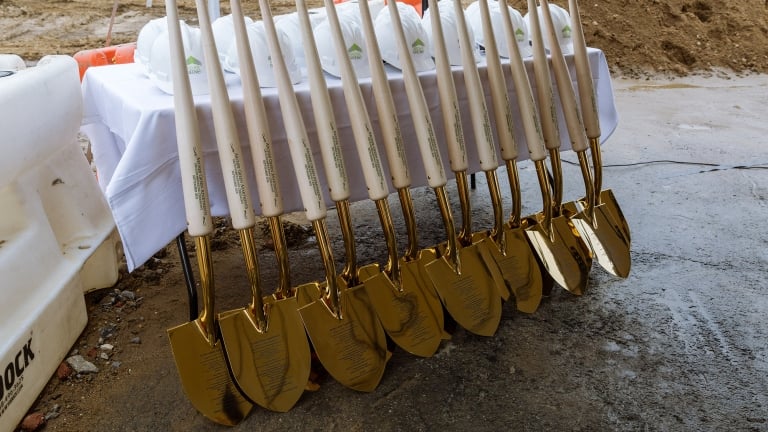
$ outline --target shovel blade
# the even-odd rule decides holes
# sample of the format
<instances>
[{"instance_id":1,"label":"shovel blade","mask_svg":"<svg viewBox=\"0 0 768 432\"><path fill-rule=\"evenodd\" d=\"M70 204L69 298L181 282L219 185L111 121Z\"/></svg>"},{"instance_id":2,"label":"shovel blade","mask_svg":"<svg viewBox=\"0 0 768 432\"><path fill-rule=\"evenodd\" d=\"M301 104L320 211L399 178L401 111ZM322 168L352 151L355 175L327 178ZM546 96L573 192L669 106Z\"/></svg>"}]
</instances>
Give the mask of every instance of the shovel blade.
<instances>
[{"instance_id":1,"label":"shovel blade","mask_svg":"<svg viewBox=\"0 0 768 432\"><path fill-rule=\"evenodd\" d=\"M623 278L629 277L631 265L631 259L629 242L624 236L619 225L612 218L605 205L601 204L594 208L594 221L590 220L589 216L583 211L576 212L573 216L569 216L585 240L594 257L605 270L614 275ZM565 208L567 212L575 211L576 203L569 203Z\"/></svg>"},{"instance_id":2,"label":"shovel blade","mask_svg":"<svg viewBox=\"0 0 768 432\"><path fill-rule=\"evenodd\" d=\"M225 349L234 379L246 397L266 409L279 412L287 412L292 408L302 395L308 381L311 367L311 355L305 331L298 312L295 297L277 301L270 296L264 299L268 309L268 329L260 332L254 316L247 307L220 315L219 322Z\"/></svg>"},{"instance_id":3,"label":"shovel blade","mask_svg":"<svg viewBox=\"0 0 768 432\"><path fill-rule=\"evenodd\" d=\"M364 283L365 289L385 331L398 346L410 353L422 357L430 357L436 352L442 340L442 311L438 320L421 288L414 285L406 285L404 280L400 288L396 287L387 275L380 270L378 264L370 264L359 269L359 277Z\"/></svg>"},{"instance_id":4,"label":"shovel blade","mask_svg":"<svg viewBox=\"0 0 768 432\"><path fill-rule=\"evenodd\" d=\"M572 222L563 216L553 217L549 231L540 223L533 224L527 228L525 232L531 244L540 258L546 270L558 284L575 295L580 295L585 291L587 284L592 262L592 258L589 250ZM544 217L542 213L536 214L536 220L540 222Z\"/></svg>"},{"instance_id":5,"label":"shovel blade","mask_svg":"<svg viewBox=\"0 0 768 432\"><path fill-rule=\"evenodd\" d=\"M427 272L449 314L463 327L469 332L483 336L491 336L495 334L501 319L501 298L498 294L496 283L488 270L486 263L477 251L470 248L459 248L459 260L460 264L458 273L445 256L441 257L426 265Z\"/></svg>"},{"instance_id":6,"label":"shovel blade","mask_svg":"<svg viewBox=\"0 0 768 432\"><path fill-rule=\"evenodd\" d=\"M175 362L184 392L194 407L207 418L222 425L233 426L241 422L248 414L253 406L244 398L233 382L228 369L221 342L210 343L199 321L195 320L167 330Z\"/></svg>"},{"instance_id":7,"label":"shovel blade","mask_svg":"<svg viewBox=\"0 0 768 432\"><path fill-rule=\"evenodd\" d=\"M445 321L443 304L431 280L428 275L426 268L427 264L436 260L437 256L432 248L418 252L416 259L407 262L403 257L400 261L401 277L401 281L404 287L419 287L431 312L436 318L438 324L441 331L441 339L446 340L451 339L451 335L445 329Z\"/></svg>"},{"instance_id":8,"label":"shovel blade","mask_svg":"<svg viewBox=\"0 0 768 432\"><path fill-rule=\"evenodd\" d=\"M600 191L598 200L597 201L605 210L606 214L614 227L619 230L626 241L627 246L631 246L631 237L629 225L612 190L610 189L607 189ZM582 209L586 207L586 198L582 198L578 200L579 205Z\"/></svg>"},{"instance_id":9,"label":"shovel blade","mask_svg":"<svg viewBox=\"0 0 768 432\"><path fill-rule=\"evenodd\" d=\"M543 285L541 271L522 228L518 227L513 228L505 224L504 233L504 251L488 236L484 241L491 242L494 247L490 248L494 259L500 270L505 283L506 292L514 295L517 310L526 313L534 313L538 308L542 298Z\"/></svg>"},{"instance_id":10,"label":"shovel blade","mask_svg":"<svg viewBox=\"0 0 768 432\"><path fill-rule=\"evenodd\" d=\"M371 392L377 387L382 377L390 355L387 350L386 335L372 308L364 287L360 287L342 289L340 299L342 314L341 318L336 317L321 298L298 309L304 325L320 361L331 376L341 384L356 391Z\"/></svg>"}]
</instances>

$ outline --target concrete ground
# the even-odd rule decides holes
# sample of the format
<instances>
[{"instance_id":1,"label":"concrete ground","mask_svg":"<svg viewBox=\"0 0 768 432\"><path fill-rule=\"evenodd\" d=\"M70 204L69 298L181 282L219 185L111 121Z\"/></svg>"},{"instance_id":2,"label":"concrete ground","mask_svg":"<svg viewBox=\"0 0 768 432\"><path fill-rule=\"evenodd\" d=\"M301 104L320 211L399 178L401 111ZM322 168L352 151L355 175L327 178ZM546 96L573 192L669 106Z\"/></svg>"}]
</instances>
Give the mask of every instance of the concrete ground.
<instances>
[{"instance_id":1,"label":"concrete ground","mask_svg":"<svg viewBox=\"0 0 768 432\"><path fill-rule=\"evenodd\" d=\"M764 229L768 214L768 127L765 122L768 93L767 76L687 79L672 81L614 81L621 124L604 147L604 188L612 188L632 229L632 271L627 280L614 277L595 264L587 292L579 298L557 287L533 315L520 314L505 304L501 325L494 337L478 337L459 329L434 357L422 359L396 351L378 388L371 393L356 393L327 378L319 392L306 393L289 413L272 413L256 407L242 424L230 429L211 423L195 411L183 395L169 350L158 352L160 367L124 377L114 391L100 390L104 408L86 422L94 430L242 431L263 430L489 431L504 430L711 430L768 431L768 235ZM538 211L540 204L534 169L529 163L521 163L526 215ZM489 224L484 179L478 175L478 188L473 194L477 226ZM566 200L583 195L578 167L565 164ZM429 191L418 190L420 221L438 217ZM375 209L367 202L354 207L362 225L376 226ZM380 257L376 239L360 247L363 261L367 252ZM576 161L572 152L565 152L562 159ZM174 322L184 321L182 311Z\"/></svg>"}]
</instances>

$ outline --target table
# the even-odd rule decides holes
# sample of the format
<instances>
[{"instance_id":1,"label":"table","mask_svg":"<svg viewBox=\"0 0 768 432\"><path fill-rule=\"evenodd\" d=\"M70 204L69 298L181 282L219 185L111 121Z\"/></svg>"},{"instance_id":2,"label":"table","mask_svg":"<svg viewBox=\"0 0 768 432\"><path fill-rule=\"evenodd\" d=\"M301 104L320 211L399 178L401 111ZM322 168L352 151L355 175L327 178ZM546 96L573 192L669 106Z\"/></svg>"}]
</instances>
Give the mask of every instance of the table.
<instances>
[{"instance_id":1,"label":"table","mask_svg":"<svg viewBox=\"0 0 768 432\"><path fill-rule=\"evenodd\" d=\"M129 271L139 266L186 229L186 225L177 152L173 98L155 87L136 63L88 68L83 81L84 114L81 131L90 139L99 182L111 210L121 237ZM276 88L262 88L264 101L269 117L276 161L286 212L302 210L285 135ZM195 96L213 216L225 216L228 212L221 171L217 156L209 95ZM367 195L362 173L359 167L340 79L326 75L352 189L352 201L366 199ZM414 187L425 185L426 181L416 140L401 73L392 67L388 73L405 145ZM598 98L603 141L617 128L618 120L608 66L603 52L592 47L588 51ZM244 119L242 89L238 79L229 80L228 89L243 147L254 203L258 202ZM304 117L321 182L324 174L311 107L308 79L294 86ZM468 103L461 67L453 68L460 108L463 113L465 138L469 152L470 173L479 170L468 112ZM419 74L439 140L443 135L435 70ZM375 132L379 136L379 126L370 78L359 81ZM507 60L504 65L517 125L521 124ZM520 151L519 160L526 159L528 154L521 126L517 127L516 136ZM561 120L562 150L570 150L566 128ZM488 83L484 58L478 65L483 82ZM533 85L532 58L527 58L526 66ZM445 149L442 153L447 175L451 174ZM490 91L485 84L486 99L490 108ZM380 138L378 144L383 158L385 154ZM573 57L568 55L567 61L573 68ZM326 204L331 202L326 190Z\"/></svg>"}]
</instances>

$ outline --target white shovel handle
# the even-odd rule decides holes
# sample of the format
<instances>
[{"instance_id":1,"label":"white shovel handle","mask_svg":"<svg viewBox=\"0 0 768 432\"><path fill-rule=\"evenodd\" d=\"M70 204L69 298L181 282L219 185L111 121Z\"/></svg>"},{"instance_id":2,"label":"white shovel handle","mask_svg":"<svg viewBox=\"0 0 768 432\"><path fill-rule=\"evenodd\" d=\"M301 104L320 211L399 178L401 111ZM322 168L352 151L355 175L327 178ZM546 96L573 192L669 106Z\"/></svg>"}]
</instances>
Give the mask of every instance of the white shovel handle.
<instances>
[{"instance_id":1,"label":"white shovel handle","mask_svg":"<svg viewBox=\"0 0 768 432\"><path fill-rule=\"evenodd\" d=\"M212 113L217 146L232 224L235 229L249 228L255 226L255 218L247 181L240 140L238 135L234 118L221 67L205 0L196 0L197 11L202 40L202 46L205 59L205 66L210 89Z\"/></svg>"},{"instance_id":2,"label":"white shovel handle","mask_svg":"<svg viewBox=\"0 0 768 432\"><path fill-rule=\"evenodd\" d=\"M326 9L331 31L337 59L340 63L342 84L347 108L349 114L358 155L370 199L376 201L386 198L389 194L389 189L365 102L344 41L338 16L332 0L325 0ZM298 3L303 3L303 0L298 0Z\"/></svg>"},{"instance_id":3,"label":"white shovel handle","mask_svg":"<svg viewBox=\"0 0 768 432\"><path fill-rule=\"evenodd\" d=\"M440 100L440 104L451 170L455 172L462 172L468 169L467 153L457 95L446 46L437 1L429 0L428 5L431 12L430 17L432 30L431 41L435 53L434 58L437 75L437 83Z\"/></svg>"},{"instance_id":4,"label":"white shovel handle","mask_svg":"<svg viewBox=\"0 0 768 432\"><path fill-rule=\"evenodd\" d=\"M258 0L261 12L278 86L278 94L287 140L303 206L308 220L314 221L327 217L327 208L323 197L308 138L301 112L280 47L268 0Z\"/></svg>"},{"instance_id":5,"label":"white shovel handle","mask_svg":"<svg viewBox=\"0 0 768 432\"><path fill-rule=\"evenodd\" d=\"M514 132L512 122L512 115L508 97L507 89L491 24L487 0L480 0L479 5L485 44L485 55L499 142L502 152L513 158L517 158L517 146L514 140ZM469 64L470 59L465 57L472 55L464 17L459 15L457 9L457 19L461 40L462 57L464 65L465 77L475 132L481 164L481 168L485 171L495 170L498 166L498 161L486 103L482 86L476 66ZM478 125L482 126L485 130L482 135L477 132ZM454 1L458 10L458 2Z\"/></svg>"},{"instance_id":6,"label":"white shovel handle","mask_svg":"<svg viewBox=\"0 0 768 432\"><path fill-rule=\"evenodd\" d=\"M176 132L179 158L188 234L195 237L209 235L213 231L205 172L197 117L186 65L184 49L182 43L180 24L175 0L166 0L166 9L170 47L170 56L172 71Z\"/></svg>"},{"instance_id":7,"label":"white shovel handle","mask_svg":"<svg viewBox=\"0 0 768 432\"><path fill-rule=\"evenodd\" d=\"M560 148L560 138L559 134L557 112L555 103L551 76L537 9L536 0L528 0L528 15L533 49L534 71L536 82L536 87L538 98L540 116L546 148L552 150Z\"/></svg>"},{"instance_id":8,"label":"white shovel handle","mask_svg":"<svg viewBox=\"0 0 768 432\"><path fill-rule=\"evenodd\" d=\"M405 37L397 6L395 1L388 1L387 6L391 15L395 36L397 41L399 56L401 63L405 87L415 128L417 139L429 186L433 188L445 186L447 181L431 118L420 82L415 69Z\"/></svg>"},{"instance_id":9,"label":"white shovel handle","mask_svg":"<svg viewBox=\"0 0 768 432\"><path fill-rule=\"evenodd\" d=\"M243 13L240 0L231 0L235 39L240 67L240 75L243 87L244 97L244 110L249 139L254 170L262 215L266 217L273 217L281 215L284 210L282 196L274 160L271 133L249 42Z\"/></svg>"},{"instance_id":10,"label":"white shovel handle","mask_svg":"<svg viewBox=\"0 0 768 432\"><path fill-rule=\"evenodd\" d=\"M376 38L369 6L367 1L358 2L372 77L372 84L383 140L393 184L397 189L408 188L411 184L410 174L398 118L388 80Z\"/></svg>"},{"instance_id":11,"label":"white shovel handle","mask_svg":"<svg viewBox=\"0 0 768 432\"><path fill-rule=\"evenodd\" d=\"M331 198L335 202L347 200L351 197L349 182L339 140L336 120L315 41L311 24L305 3L296 1L297 13L300 24L302 43L304 50L308 77L310 81L310 89L311 99L325 173Z\"/></svg>"},{"instance_id":12,"label":"white shovel handle","mask_svg":"<svg viewBox=\"0 0 768 432\"><path fill-rule=\"evenodd\" d=\"M544 139L529 78L516 41L515 32L506 0L501 0L501 10L507 44L510 50L510 66L522 122L524 132L531 160L540 161L546 158ZM502 150L502 157L506 160L514 160L510 158Z\"/></svg>"},{"instance_id":13,"label":"white shovel handle","mask_svg":"<svg viewBox=\"0 0 768 432\"><path fill-rule=\"evenodd\" d=\"M569 136L570 138L572 149L577 152L582 152L588 149L588 145L584 127L576 100L576 96L566 62L559 44L553 43L550 48L552 65ZM549 34L549 40L556 41L557 37L547 0L540 0L542 5L542 9L546 26Z\"/></svg>"},{"instance_id":14,"label":"white shovel handle","mask_svg":"<svg viewBox=\"0 0 768 432\"><path fill-rule=\"evenodd\" d=\"M503 72L499 54L490 17L490 12L487 0L483 0L478 2L480 11L485 49L485 55L489 82L491 90L494 115L496 122L500 148L503 159L508 160L515 160L518 155L517 145L514 138L514 129L510 102L508 97L506 81Z\"/></svg>"},{"instance_id":15,"label":"white shovel handle","mask_svg":"<svg viewBox=\"0 0 768 432\"><path fill-rule=\"evenodd\" d=\"M589 139L599 138L601 135L598 112L598 105L588 57L586 44L577 0L569 0L569 13L571 17L571 23L573 39L574 55L574 61L576 70L582 113L587 135Z\"/></svg>"}]
</instances>

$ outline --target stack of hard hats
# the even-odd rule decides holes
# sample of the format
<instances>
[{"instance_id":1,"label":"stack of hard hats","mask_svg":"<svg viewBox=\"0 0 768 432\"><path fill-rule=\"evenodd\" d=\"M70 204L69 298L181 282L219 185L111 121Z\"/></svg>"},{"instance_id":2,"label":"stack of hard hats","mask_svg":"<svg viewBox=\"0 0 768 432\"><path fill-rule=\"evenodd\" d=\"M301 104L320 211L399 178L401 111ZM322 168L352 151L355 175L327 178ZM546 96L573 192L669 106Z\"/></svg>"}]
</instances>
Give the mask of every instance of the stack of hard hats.
<instances>
[{"instance_id":1,"label":"stack of hard hats","mask_svg":"<svg viewBox=\"0 0 768 432\"><path fill-rule=\"evenodd\" d=\"M506 58L510 56L501 13L500 2L496 1L489 1L488 3L494 38L500 56ZM508 7L517 43L520 54L523 58L532 56L532 51L527 23L523 18L520 12L509 6ZM481 15L478 1L474 1L466 9L465 13L469 26L474 31L475 39L479 46L484 47L484 36Z\"/></svg>"},{"instance_id":2,"label":"stack of hard hats","mask_svg":"<svg viewBox=\"0 0 768 432\"><path fill-rule=\"evenodd\" d=\"M435 66L431 53L429 36L422 23L421 17L413 6L400 2L396 2L397 8L401 21L407 44L410 48L410 54L417 72L432 70ZM374 28L382 58L387 63L399 69L403 68L397 50L397 43L392 30L393 26L389 8L384 8L375 16Z\"/></svg>"},{"instance_id":3,"label":"stack of hard hats","mask_svg":"<svg viewBox=\"0 0 768 432\"><path fill-rule=\"evenodd\" d=\"M277 87L277 81L274 73L266 38L266 31L262 21L256 21L246 18L246 31L253 60L259 80L259 85L263 87ZM221 63L225 71L240 75L240 65L233 25L232 15L226 15L216 19L212 25ZM295 59L289 34L277 26L277 32L283 55L292 83L297 83L301 81L301 71Z\"/></svg>"},{"instance_id":4,"label":"stack of hard hats","mask_svg":"<svg viewBox=\"0 0 768 432\"><path fill-rule=\"evenodd\" d=\"M462 59L459 41L459 35L456 20L455 8L452 0L440 0L437 5L439 12L442 30L449 61L451 65L462 65ZM429 45L431 54L434 58L434 39L435 35L432 28L431 17L432 10L429 8L423 13L422 22L425 30L431 39ZM479 48L475 42L474 29L469 26L467 28L475 57L475 61L478 61L480 57Z\"/></svg>"},{"instance_id":5,"label":"stack of hard hats","mask_svg":"<svg viewBox=\"0 0 768 432\"><path fill-rule=\"evenodd\" d=\"M565 9L554 4L550 4L549 9L557 36L557 41L563 54L573 54L573 45L571 23L569 12ZM552 42L550 41L549 32L543 29L543 37L545 48L549 50ZM540 22L544 23L544 18L541 6L537 6L537 11ZM527 26L529 22L530 10L524 17Z\"/></svg>"}]
</instances>

